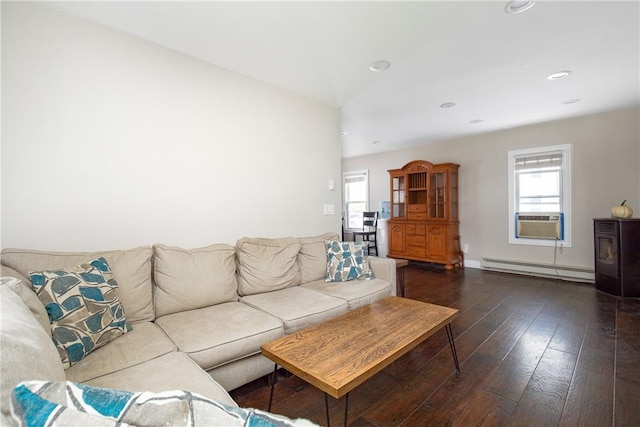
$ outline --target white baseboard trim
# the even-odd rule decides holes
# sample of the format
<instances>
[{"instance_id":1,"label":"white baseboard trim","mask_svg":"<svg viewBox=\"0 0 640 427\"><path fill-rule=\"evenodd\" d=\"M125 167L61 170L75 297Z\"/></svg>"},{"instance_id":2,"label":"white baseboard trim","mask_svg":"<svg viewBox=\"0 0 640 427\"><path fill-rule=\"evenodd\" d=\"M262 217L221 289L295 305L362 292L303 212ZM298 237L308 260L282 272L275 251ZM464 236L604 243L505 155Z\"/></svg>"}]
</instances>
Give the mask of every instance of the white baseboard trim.
<instances>
[{"instance_id":1,"label":"white baseboard trim","mask_svg":"<svg viewBox=\"0 0 640 427\"><path fill-rule=\"evenodd\" d=\"M592 283L595 283L595 273L593 269L581 267L558 265L544 264L522 261L509 260L489 258L483 258L481 264L481 268L485 270L511 273L559 279L563 280Z\"/></svg>"}]
</instances>

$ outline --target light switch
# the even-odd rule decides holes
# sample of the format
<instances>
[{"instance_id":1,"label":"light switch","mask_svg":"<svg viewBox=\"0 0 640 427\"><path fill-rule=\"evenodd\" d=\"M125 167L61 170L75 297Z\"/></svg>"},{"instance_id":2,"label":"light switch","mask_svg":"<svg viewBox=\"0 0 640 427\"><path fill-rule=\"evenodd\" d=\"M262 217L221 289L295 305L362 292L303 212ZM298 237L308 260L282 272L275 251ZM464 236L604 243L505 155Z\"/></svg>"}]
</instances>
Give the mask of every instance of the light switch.
<instances>
[{"instance_id":1,"label":"light switch","mask_svg":"<svg viewBox=\"0 0 640 427\"><path fill-rule=\"evenodd\" d=\"M335 213L335 205L333 204L325 204L324 207L324 215L334 215Z\"/></svg>"}]
</instances>

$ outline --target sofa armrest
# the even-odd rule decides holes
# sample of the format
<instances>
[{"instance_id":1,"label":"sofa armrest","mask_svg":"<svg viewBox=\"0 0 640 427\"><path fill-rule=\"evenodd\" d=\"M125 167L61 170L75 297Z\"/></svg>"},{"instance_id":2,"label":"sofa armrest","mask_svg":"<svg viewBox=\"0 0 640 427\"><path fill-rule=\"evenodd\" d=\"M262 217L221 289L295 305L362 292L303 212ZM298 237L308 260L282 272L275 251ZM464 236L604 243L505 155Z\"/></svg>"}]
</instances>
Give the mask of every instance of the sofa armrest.
<instances>
[{"instance_id":1,"label":"sofa armrest","mask_svg":"<svg viewBox=\"0 0 640 427\"><path fill-rule=\"evenodd\" d=\"M395 259L389 258L381 258L373 256L368 257L370 267L374 274L376 278L387 281L391 284L391 294L396 296L396 263Z\"/></svg>"}]
</instances>

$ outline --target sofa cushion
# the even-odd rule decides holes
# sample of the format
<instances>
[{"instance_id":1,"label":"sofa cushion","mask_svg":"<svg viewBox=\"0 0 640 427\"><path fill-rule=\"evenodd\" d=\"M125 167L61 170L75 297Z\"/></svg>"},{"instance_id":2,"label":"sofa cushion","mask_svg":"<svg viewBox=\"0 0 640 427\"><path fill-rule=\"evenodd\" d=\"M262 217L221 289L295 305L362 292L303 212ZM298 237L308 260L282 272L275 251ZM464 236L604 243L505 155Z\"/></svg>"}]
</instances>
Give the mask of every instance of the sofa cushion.
<instances>
[{"instance_id":1,"label":"sofa cushion","mask_svg":"<svg viewBox=\"0 0 640 427\"><path fill-rule=\"evenodd\" d=\"M368 280L374 278L373 272L370 269L368 262L366 242L355 242L327 241L325 245L326 246L327 260L325 282L338 282L354 280Z\"/></svg>"},{"instance_id":2,"label":"sofa cushion","mask_svg":"<svg viewBox=\"0 0 640 427\"><path fill-rule=\"evenodd\" d=\"M34 316L42 326L44 330L50 334L50 330L51 330L49 317L42 303L33 290L29 278L19 279L13 277L9 277L5 279L12 279L9 281L5 281L5 285L11 288L15 293L19 295L22 300ZM2 268L5 272L14 270L7 268Z\"/></svg>"},{"instance_id":3,"label":"sofa cushion","mask_svg":"<svg viewBox=\"0 0 640 427\"><path fill-rule=\"evenodd\" d=\"M246 409L227 405L187 391L173 390L160 393L142 392L130 392L116 389L95 387L69 382L28 381L20 384L14 391L13 410L15 418L23 425L43 425L47 426L60 425L158 425L185 426L205 425L283 427L304 425L285 417L253 409ZM306 426L312 425L306 420L302 420Z\"/></svg>"},{"instance_id":4,"label":"sofa cushion","mask_svg":"<svg viewBox=\"0 0 640 427\"><path fill-rule=\"evenodd\" d=\"M74 266L103 256L107 261L118 283L120 299L127 315L127 321L131 323L142 321L153 321L155 317L153 309L151 271L151 265L152 247L140 247L135 249L94 252L56 252L16 249L3 249L1 253L1 264L18 272L28 279L28 271L45 270L50 270L66 266Z\"/></svg>"},{"instance_id":5,"label":"sofa cushion","mask_svg":"<svg viewBox=\"0 0 640 427\"><path fill-rule=\"evenodd\" d=\"M126 334L91 353L81 361L66 370L66 379L77 382L84 382L134 366L138 365L163 355L178 350L173 342L154 322L140 322L135 324L134 328Z\"/></svg>"},{"instance_id":6,"label":"sofa cushion","mask_svg":"<svg viewBox=\"0 0 640 427\"><path fill-rule=\"evenodd\" d=\"M57 348L64 367L67 368L79 361L95 349L103 346L127 332L130 328L126 323L124 310L118 297L118 286L105 259L100 258L74 268L58 269L51 271L30 272L32 287L47 310L51 324L52 338Z\"/></svg>"},{"instance_id":7,"label":"sofa cushion","mask_svg":"<svg viewBox=\"0 0 640 427\"><path fill-rule=\"evenodd\" d=\"M348 312L348 306L345 300L321 294L299 286L271 292L241 297L241 302L264 311L280 319L284 325L284 333L288 334Z\"/></svg>"},{"instance_id":8,"label":"sofa cushion","mask_svg":"<svg viewBox=\"0 0 640 427\"><path fill-rule=\"evenodd\" d=\"M65 381L65 372L50 335L36 319L22 300L10 287L15 284L16 279L8 278L0 278L0 347L2 351L2 361L0 369L0 409L4 420L10 416L11 393L14 387L20 382L28 380ZM0 425L6 425L3 421Z\"/></svg>"},{"instance_id":9,"label":"sofa cushion","mask_svg":"<svg viewBox=\"0 0 640 427\"><path fill-rule=\"evenodd\" d=\"M239 296L258 294L282 289L300 284L300 275L297 260L300 244L294 237L277 239L243 238L236 243Z\"/></svg>"},{"instance_id":10,"label":"sofa cushion","mask_svg":"<svg viewBox=\"0 0 640 427\"><path fill-rule=\"evenodd\" d=\"M327 253L325 243L327 241L338 240L339 236L335 233L326 233L319 236L312 237L298 238L298 240L301 245L298 257L298 263L300 271L302 283L311 282L317 280L324 279L326 274L327 258Z\"/></svg>"},{"instance_id":11,"label":"sofa cushion","mask_svg":"<svg viewBox=\"0 0 640 427\"><path fill-rule=\"evenodd\" d=\"M176 351L171 352L137 365L133 366L87 381L86 384L98 387L115 388L134 392L141 391L160 392L170 390L185 390L200 394L206 397L228 405L238 406L220 384L215 381L190 358L184 353Z\"/></svg>"},{"instance_id":12,"label":"sofa cushion","mask_svg":"<svg viewBox=\"0 0 640 427\"><path fill-rule=\"evenodd\" d=\"M262 311L237 302L230 302L200 309L176 313L158 318L156 322L177 345L180 350L186 353L203 369L208 370L231 361L260 353L260 345L265 342L279 338L283 335L283 325L280 320Z\"/></svg>"},{"instance_id":13,"label":"sofa cushion","mask_svg":"<svg viewBox=\"0 0 640 427\"><path fill-rule=\"evenodd\" d=\"M372 303L392 294L391 286L389 282L378 279L367 280L365 281L357 280L346 282L339 282L327 283L323 279L301 285L303 287L330 296L346 300L350 311L355 309Z\"/></svg>"},{"instance_id":14,"label":"sofa cushion","mask_svg":"<svg viewBox=\"0 0 640 427\"><path fill-rule=\"evenodd\" d=\"M153 247L155 256L154 261L154 277L156 285L155 294L155 308L157 317L179 312L196 309L226 302L237 301L238 297L237 292L235 249L232 245L218 244L196 249L189 250L157 244Z\"/></svg>"},{"instance_id":15,"label":"sofa cushion","mask_svg":"<svg viewBox=\"0 0 640 427\"><path fill-rule=\"evenodd\" d=\"M231 363L224 364L207 371L208 374L226 390L234 390L257 379L259 379L268 375L272 375L274 368L274 362L268 359L260 353L240 359L235 360Z\"/></svg>"}]
</instances>

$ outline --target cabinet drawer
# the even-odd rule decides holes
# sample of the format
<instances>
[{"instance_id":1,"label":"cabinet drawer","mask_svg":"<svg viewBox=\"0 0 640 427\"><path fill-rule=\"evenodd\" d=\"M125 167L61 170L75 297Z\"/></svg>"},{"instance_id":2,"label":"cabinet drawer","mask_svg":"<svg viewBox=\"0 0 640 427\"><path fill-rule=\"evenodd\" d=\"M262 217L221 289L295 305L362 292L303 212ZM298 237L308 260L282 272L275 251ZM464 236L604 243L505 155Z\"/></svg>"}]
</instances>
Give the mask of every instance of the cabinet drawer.
<instances>
[{"instance_id":1,"label":"cabinet drawer","mask_svg":"<svg viewBox=\"0 0 640 427\"><path fill-rule=\"evenodd\" d=\"M427 215L426 213L422 213L410 212L407 214L407 218L410 220L425 220L427 219Z\"/></svg>"},{"instance_id":2,"label":"cabinet drawer","mask_svg":"<svg viewBox=\"0 0 640 427\"><path fill-rule=\"evenodd\" d=\"M426 240L425 236L409 235L411 236L407 235L406 241L407 245L412 246L420 246L424 248L426 245Z\"/></svg>"},{"instance_id":3,"label":"cabinet drawer","mask_svg":"<svg viewBox=\"0 0 640 427\"><path fill-rule=\"evenodd\" d=\"M411 213L426 213L426 205L422 204L409 204L408 207L408 212Z\"/></svg>"}]
</instances>

